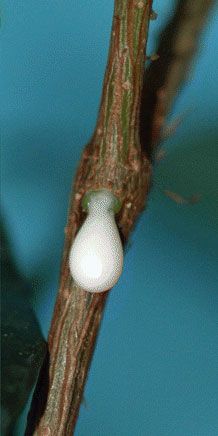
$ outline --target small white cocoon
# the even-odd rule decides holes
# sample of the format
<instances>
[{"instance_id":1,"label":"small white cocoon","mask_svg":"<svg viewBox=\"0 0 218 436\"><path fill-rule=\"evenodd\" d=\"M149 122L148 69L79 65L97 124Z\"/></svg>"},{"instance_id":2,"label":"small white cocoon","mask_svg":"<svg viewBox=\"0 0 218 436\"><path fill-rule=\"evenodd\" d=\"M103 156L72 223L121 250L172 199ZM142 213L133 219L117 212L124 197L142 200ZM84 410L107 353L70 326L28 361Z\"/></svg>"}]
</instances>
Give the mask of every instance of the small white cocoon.
<instances>
[{"instance_id":1,"label":"small white cocoon","mask_svg":"<svg viewBox=\"0 0 218 436\"><path fill-rule=\"evenodd\" d=\"M123 265L123 250L122 245L114 216L114 212L115 196L109 191L105 190L101 190L90 195L88 203L88 216L77 234L72 246L69 260L70 270L73 278L77 284L85 290L91 292L103 292L113 287L118 280L121 274Z\"/></svg>"}]
</instances>

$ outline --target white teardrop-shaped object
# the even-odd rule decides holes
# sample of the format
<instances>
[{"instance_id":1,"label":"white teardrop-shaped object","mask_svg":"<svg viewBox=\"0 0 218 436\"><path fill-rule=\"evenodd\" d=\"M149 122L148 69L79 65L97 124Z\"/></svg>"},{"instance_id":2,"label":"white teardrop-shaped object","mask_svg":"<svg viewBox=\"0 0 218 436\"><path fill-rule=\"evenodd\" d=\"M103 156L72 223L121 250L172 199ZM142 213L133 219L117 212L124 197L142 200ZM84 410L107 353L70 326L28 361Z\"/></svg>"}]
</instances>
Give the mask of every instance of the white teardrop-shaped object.
<instances>
[{"instance_id":1,"label":"white teardrop-shaped object","mask_svg":"<svg viewBox=\"0 0 218 436\"><path fill-rule=\"evenodd\" d=\"M114 207L116 199L110 191L105 190L101 190L90 195L88 203L88 216L77 234L72 246L70 254L69 262L71 274L76 283L85 290L91 292L103 292L113 287L118 280L121 274L123 265L123 250L122 245L114 216Z\"/></svg>"}]
</instances>

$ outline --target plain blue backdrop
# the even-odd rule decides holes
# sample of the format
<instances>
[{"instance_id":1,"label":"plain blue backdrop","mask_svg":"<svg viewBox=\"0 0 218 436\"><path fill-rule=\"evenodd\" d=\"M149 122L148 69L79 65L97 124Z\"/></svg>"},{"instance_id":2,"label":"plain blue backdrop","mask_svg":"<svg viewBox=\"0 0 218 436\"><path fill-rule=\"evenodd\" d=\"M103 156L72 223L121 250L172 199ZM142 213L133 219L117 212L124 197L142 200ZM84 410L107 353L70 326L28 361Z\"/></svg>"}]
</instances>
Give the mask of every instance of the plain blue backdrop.
<instances>
[{"instance_id":1,"label":"plain blue backdrop","mask_svg":"<svg viewBox=\"0 0 218 436\"><path fill-rule=\"evenodd\" d=\"M201 40L200 49L187 83L176 103L172 116L189 111L177 133L165 145L166 157L155 169L154 182L147 209L140 219L132 236L125 259L124 274L110 294L85 392L86 404L81 409L75 436L218 436L218 275L217 271L218 243L218 202L217 175L218 171L217 128L218 105L217 98L218 41L217 14L213 10ZM58 278L71 183L84 145L90 137L95 125L108 49L113 6L113 0L78 1L66 0L2 0L3 57L2 120L2 194L3 212L9 228L12 246L19 268L32 284L32 301L46 337L58 286ZM154 52L157 35L175 6L175 1L154 0L154 8L158 13L158 19L150 25L148 53ZM163 194L164 188L184 195L201 194L201 201L193 206L179 206ZM17 434L22 435L25 412Z\"/></svg>"}]
</instances>

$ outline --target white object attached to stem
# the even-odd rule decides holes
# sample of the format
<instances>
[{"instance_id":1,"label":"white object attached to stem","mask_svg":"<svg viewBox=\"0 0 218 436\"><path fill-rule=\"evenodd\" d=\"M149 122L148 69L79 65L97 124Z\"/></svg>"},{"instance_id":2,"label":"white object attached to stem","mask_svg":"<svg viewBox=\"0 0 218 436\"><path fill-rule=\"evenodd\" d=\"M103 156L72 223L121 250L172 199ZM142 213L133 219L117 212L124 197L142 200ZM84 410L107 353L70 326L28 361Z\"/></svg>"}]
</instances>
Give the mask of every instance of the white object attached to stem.
<instances>
[{"instance_id":1,"label":"white object attached to stem","mask_svg":"<svg viewBox=\"0 0 218 436\"><path fill-rule=\"evenodd\" d=\"M104 190L90 192L86 197L85 202L87 203L88 215L85 221L81 227L73 243L70 253L69 263L72 276L76 283L85 290L91 292L102 292L108 290L113 287L118 280L121 274L123 265L123 250L121 240L115 220L114 215L117 210L118 202L116 198L110 191Z\"/></svg>"}]
</instances>

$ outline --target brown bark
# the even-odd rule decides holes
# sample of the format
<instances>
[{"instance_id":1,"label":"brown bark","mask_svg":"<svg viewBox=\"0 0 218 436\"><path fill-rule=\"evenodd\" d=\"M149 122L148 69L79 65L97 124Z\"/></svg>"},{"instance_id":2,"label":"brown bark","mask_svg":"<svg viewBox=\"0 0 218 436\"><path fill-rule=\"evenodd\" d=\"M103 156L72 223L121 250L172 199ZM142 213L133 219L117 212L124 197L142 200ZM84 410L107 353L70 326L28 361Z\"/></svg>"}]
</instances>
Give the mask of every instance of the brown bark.
<instances>
[{"instance_id":1,"label":"brown bark","mask_svg":"<svg viewBox=\"0 0 218 436\"><path fill-rule=\"evenodd\" d=\"M149 189L151 174L151 163L149 159L160 138L163 122L178 89L184 79L192 57L196 49L198 38L209 9L213 0L181 1L171 21L162 34L158 51L160 58L152 64L145 75L141 113L141 124L140 137L145 149L141 148L139 136L139 116L142 86L144 53L151 10L151 1L123 0L115 0L115 6L108 63L106 71L98 120L94 135L84 151L74 184L66 230L66 236L61 274L60 286L49 336L48 353L34 397L26 434L63 436L71 435L75 426L87 373L90 363L101 318L108 293L90 294L77 287L70 276L68 264L68 257L72 242L85 216L81 206L81 200L85 192L90 189L108 188L123 202L117 220L123 242L127 239L138 215L144 207Z\"/></svg>"},{"instance_id":2,"label":"brown bark","mask_svg":"<svg viewBox=\"0 0 218 436\"><path fill-rule=\"evenodd\" d=\"M150 181L151 165L148 159L141 149L139 138L139 120L140 100L144 67L144 55L151 9L151 1L127 0L115 0L115 6L108 62L106 71L100 108L97 124L93 137L85 149L78 169L74 185L66 230L66 236L61 273L60 285L48 341L48 359L44 366L34 398L26 434L61 436L71 435L75 426L88 369L90 363L107 293L91 294L81 289L74 283L69 271L68 258L72 242L85 216L81 206L81 200L85 192L90 189L106 188L112 191L122 202L122 207L117 219L122 239L126 240L139 213L144 207ZM44 383L47 392L42 391ZM43 401L39 406L40 396Z\"/></svg>"},{"instance_id":3,"label":"brown bark","mask_svg":"<svg viewBox=\"0 0 218 436\"><path fill-rule=\"evenodd\" d=\"M142 95L141 112L140 133L141 143L145 144L148 155L151 156L161 140L162 131L166 117L171 109L177 93L189 75L193 58L198 49L201 32L208 17L209 12L214 4L214 0L179 0L175 7L175 12L160 36L157 51L159 58L150 64L146 71L144 79Z\"/></svg>"}]
</instances>

